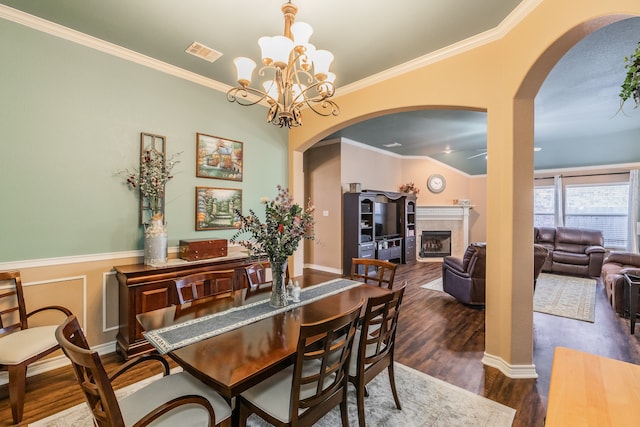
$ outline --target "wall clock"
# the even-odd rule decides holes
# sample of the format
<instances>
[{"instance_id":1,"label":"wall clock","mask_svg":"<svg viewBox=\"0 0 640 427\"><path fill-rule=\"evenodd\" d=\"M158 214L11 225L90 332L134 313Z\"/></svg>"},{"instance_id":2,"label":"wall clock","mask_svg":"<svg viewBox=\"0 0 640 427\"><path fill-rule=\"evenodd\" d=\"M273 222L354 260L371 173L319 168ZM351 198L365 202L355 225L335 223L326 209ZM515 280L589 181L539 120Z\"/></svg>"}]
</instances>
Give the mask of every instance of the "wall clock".
<instances>
[{"instance_id":1,"label":"wall clock","mask_svg":"<svg viewBox=\"0 0 640 427\"><path fill-rule=\"evenodd\" d=\"M440 193L445 189L446 185L446 180L442 175L438 174L433 174L428 178L427 182L427 186L429 190L433 193Z\"/></svg>"}]
</instances>

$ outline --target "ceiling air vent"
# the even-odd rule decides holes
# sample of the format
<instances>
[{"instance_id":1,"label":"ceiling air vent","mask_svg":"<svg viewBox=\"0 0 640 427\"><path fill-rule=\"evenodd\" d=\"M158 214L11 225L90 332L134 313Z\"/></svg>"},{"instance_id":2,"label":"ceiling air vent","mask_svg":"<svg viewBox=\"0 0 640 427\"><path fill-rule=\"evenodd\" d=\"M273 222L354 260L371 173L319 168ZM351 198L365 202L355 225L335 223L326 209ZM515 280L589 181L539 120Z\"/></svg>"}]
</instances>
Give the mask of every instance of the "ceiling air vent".
<instances>
[{"instance_id":1,"label":"ceiling air vent","mask_svg":"<svg viewBox=\"0 0 640 427\"><path fill-rule=\"evenodd\" d=\"M197 42L193 42L185 51L186 52L193 55L212 63L223 55L219 52L202 44Z\"/></svg>"}]
</instances>

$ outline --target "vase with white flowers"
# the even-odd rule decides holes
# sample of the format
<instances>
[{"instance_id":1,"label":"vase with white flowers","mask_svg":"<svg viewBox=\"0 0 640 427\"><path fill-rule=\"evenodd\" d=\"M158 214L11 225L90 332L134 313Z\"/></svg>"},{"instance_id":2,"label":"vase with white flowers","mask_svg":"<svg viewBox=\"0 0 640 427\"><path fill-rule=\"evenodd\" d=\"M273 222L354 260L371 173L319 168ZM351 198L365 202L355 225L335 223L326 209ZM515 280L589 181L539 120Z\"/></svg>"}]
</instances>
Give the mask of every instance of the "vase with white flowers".
<instances>
[{"instance_id":1,"label":"vase with white flowers","mask_svg":"<svg viewBox=\"0 0 640 427\"><path fill-rule=\"evenodd\" d=\"M125 178L125 182L132 190L137 190L141 199L141 205L150 212L150 224L144 223L145 232L144 265L156 265L165 264L167 260L167 249L168 243L166 225L164 218L164 203L166 183L174 177L171 172L174 166L180 162L176 159L180 152L167 157L161 150L149 149L143 153L140 162L140 167L132 170L127 169L119 172Z\"/></svg>"},{"instance_id":2,"label":"vase with white flowers","mask_svg":"<svg viewBox=\"0 0 640 427\"><path fill-rule=\"evenodd\" d=\"M314 239L314 224L313 213L315 209L310 200L304 208L294 202L287 188L277 185L278 194L275 199L262 198L261 202L265 205L265 215L263 220L251 209L249 215L243 216L240 211L235 210L238 220L235 225L238 231L230 240L238 243L249 250L249 254L253 256L266 255L271 263L273 280L270 304L275 307L282 307L288 304L285 280L287 260L297 249L302 239ZM240 236L245 233L251 233L251 238L241 241Z\"/></svg>"}]
</instances>

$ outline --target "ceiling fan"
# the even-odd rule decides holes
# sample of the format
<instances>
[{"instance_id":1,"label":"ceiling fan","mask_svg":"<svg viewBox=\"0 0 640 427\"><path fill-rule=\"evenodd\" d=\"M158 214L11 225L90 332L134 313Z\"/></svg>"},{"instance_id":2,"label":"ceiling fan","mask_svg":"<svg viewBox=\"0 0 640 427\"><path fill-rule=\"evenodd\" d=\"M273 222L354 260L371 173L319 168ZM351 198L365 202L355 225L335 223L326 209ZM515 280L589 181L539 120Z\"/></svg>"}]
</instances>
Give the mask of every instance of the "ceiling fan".
<instances>
[{"instance_id":1,"label":"ceiling fan","mask_svg":"<svg viewBox=\"0 0 640 427\"><path fill-rule=\"evenodd\" d=\"M478 154L476 154L466 158L467 160L483 156L485 156L486 158L487 152L486 150L482 150L482 152Z\"/></svg>"},{"instance_id":2,"label":"ceiling fan","mask_svg":"<svg viewBox=\"0 0 640 427\"><path fill-rule=\"evenodd\" d=\"M483 150L481 149L482 152L478 154L476 154L466 158L467 160L479 157L484 156L486 157L487 153L487 150ZM540 150L543 148L539 147L534 147L534 152L542 151Z\"/></svg>"}]
</instances>

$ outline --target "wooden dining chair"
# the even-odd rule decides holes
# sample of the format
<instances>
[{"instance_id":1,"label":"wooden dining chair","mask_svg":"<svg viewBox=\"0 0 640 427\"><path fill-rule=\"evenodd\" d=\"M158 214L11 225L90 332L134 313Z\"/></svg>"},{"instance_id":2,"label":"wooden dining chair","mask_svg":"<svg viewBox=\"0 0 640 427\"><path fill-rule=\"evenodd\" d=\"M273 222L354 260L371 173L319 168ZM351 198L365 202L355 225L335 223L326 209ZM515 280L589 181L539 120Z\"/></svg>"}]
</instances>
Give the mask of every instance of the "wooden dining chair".
<instances>
[{"instance_id":1,"label":"wooden dining chair","mask_svg":"<svg viewBox=\"0 0 640 427\"><path fill-rule=\"evenodd\" d=\"M8 371L9 387L9 396L13 420L15 424L22 422L26 384L26 372L29 365L59 349L55 336L55 330L58 325L29 327L28 320L33 315L46 311L60 312L65 316L71 315L71 311L64 307L58 306L45 306L27 313L25 303L20 271L6 271L0 273L0 285L4 282L13 282L13 286L0 291L0 371Z\"/></svg>"},{"instance_id":2,"label":"wooden dining chair","mask_svg":"<svg viewBox=\"0 0 640 427\"><path fill-rule=\"evenodd\" d=\"M253 291L271 284L272 280L271 269L271 265L269 261L263 261L254 263L245 267L245 270L248 287ZM287 282L289 279L289 275L288 264L285 273Z\"/></svg>"},{"instance_id":3,"label":"wooden dining chair","mask_svg":"<svg viewBox=\"0 0 640 427\"><path fill-rule=\"evenodd\" d=\"M98 427L146 426L152 423L156 426L187 426L218 425L231 417L231 408L224 399L211 388L184 371L169 375L169 365L163 357L157 354L150 354L133 359L124 364L114 373L108 376L97 352L90 349L85 336L76 317L72 315L56 329L55 336L62 350L71 361L75 375ZM146 361L156 361L161 363L163 368L163 377L118 400L113 389L112 382L129 369Z\"/></svg>"},{"instance_id":4,"label":"wooden dining chair","mask_svg":"<svg viewBox=\"0 0 640 427\"><path fill-rule=\"evenodd\" d=\"M395 339L400 307L407 281L405 281L400 288L387 295L369 298L367 303L364 317L361 326L357 331L349 368L349 380L354 386L356 390L359 427L365 427L364 402L364 397L368 396L366 385L385 369L387 369L392 393L396 406L400 411L401 405L397 393L394 374L394 361Z\"/></svg>"},{"instance_id":5,"label":"wooden dining chair","mask_svg":"<svg viewBox=\"0 0 640 427\"><path fill-rule=\"evenodd\" d=\"M394 281L397 264L387 261L375 259L363 258L352 258L351 277L352 280L362 281L369 284L375 284L381 287L392 289Z\"/></svg>"},{"instance_id":6,"label":"wooden dining chair","mask_svg":"<svg viewBox=\"0 0 640 427\"><path fill-rule=\"evenodd\" d=\"M238 398L240 426L246 426L247 419L253 412L274 426L311 426L337 405L340 405L342 425L348 427L347 402L348 374L347 370L358 320L364 302L364 298L354 307L345 312L322 321L301 325L294 365L288 367L242 393Z\"/></svg>"},{"instance_id":7,"label":"wooden dining chair","mask_svg":"<svg viewBox=\"0 0 640 427\"><path fill-rule=\"evenodd\" d=\"M252 290L255 290L262 286L271 282L271 277L270 271L271 267L269 261L261 262L254 263L245 267L246 278L248 287Z\"/></svg>"},{"instance_id":8,"label":"wooden dining chair","mask_svg":"<svg viewBox=\"0 0 640 427\"><path fill-rule=\"evenodd\" d=\"M234 270L219 270L193 274L186 276L177 278L173 280L178 296L180 304L193 301L205 297L217 295L229 295L233 290L233 286Z\"/></svg>"}]
</instances>

